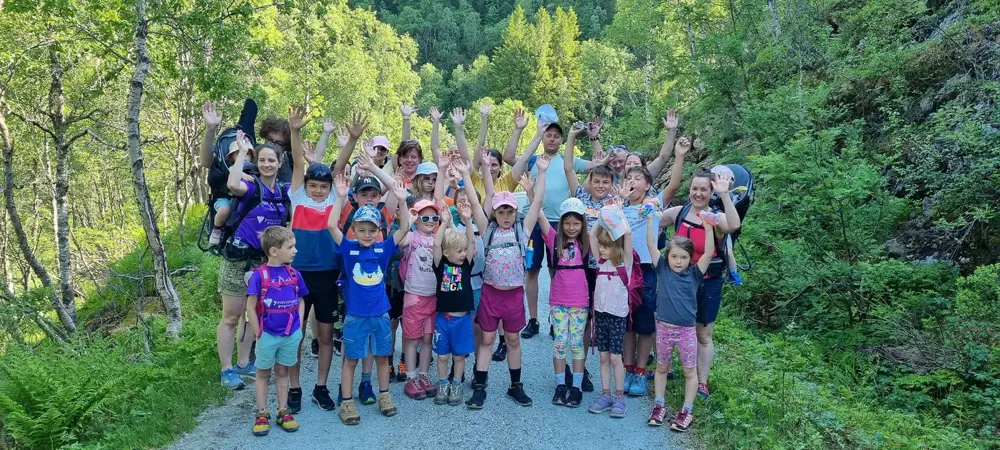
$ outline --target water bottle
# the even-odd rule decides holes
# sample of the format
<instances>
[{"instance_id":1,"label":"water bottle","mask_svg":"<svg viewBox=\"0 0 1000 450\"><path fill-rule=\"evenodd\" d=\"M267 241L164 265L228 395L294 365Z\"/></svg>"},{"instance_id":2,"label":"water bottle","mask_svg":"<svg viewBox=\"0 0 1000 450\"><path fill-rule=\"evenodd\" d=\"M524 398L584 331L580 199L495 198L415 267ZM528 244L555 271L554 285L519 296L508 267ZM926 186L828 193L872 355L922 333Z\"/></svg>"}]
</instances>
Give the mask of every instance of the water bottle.
<instances>
[{"instance_id":1,"label":"water bottle","mask_svg":"<svg viewBox=\"0 0 1000 450\"><path fill-rule=\"evenodd\" d=\"M531 265L533 258L534 251L533 246L533 239L529 239L528 245L525 254L525 268L529 270L532 268Z\"/></svg>"}]
</instances>

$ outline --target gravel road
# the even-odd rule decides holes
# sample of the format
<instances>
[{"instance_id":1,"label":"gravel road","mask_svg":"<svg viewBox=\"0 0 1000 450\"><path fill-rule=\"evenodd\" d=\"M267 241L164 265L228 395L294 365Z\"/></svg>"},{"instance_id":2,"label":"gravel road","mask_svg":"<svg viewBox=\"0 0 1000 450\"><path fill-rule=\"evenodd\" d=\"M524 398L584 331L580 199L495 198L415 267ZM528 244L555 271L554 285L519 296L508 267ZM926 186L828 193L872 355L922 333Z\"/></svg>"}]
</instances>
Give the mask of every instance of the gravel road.
<instances>
[{"instance_id":1,"label":"gravel road","mask_svg":"<svg viewBox=\"0 0 1000 450\"><path fill-rule=\"evenodd\" d=\"M524 358L522 375L526 392L534 399L534 407L521 408L504 395L509 384L506 362L491 364L487 401L483 410L469 410L463 405L454 407L434 405L433 399L417 401L404 397L402 383L392 382L389 389L400 413L388 418L380 415L376 405L358 405L362 424L349 427L339 421L336 411L323 411L308 400L315 383L317 360L304 355L302 372L303 406L299 416L300 430L288 434L273 424L269 436L255 438L250 431L255 403L252 381L223 405L208 409L200 415L198 427L180 438L171 448L184 449L399 448L415 445L421 448L531 449L681 449L695 446L688 435L673 433L666 427L650 427L646 425L653 398L629 398L627 418L619 419L588 413L586 408L599 392L585 393L582 407L574 409L550 404L554 386L551 358L552 342L547 333L548 276L544 269L541 276L540 312L543 334L523 341ZM598 356L588 356L587 366L599 391ZM340 377L339 363L336 358L329 378L332 391ZM669 382L668 390L682 389L682 382ZM432 380L436 380L436 366L431 366ZM273 383L269 399L274 404ZM466 384L466 398L472 393Z\"/></svg>"}]
</instances>

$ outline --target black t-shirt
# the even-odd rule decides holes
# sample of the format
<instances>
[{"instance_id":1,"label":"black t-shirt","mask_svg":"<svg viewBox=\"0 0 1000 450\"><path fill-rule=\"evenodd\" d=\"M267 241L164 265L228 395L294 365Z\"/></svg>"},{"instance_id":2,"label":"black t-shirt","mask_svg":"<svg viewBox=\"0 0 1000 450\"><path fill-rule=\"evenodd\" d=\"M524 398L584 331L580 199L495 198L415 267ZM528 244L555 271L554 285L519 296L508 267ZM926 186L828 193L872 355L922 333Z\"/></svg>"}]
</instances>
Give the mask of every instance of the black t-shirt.
<instances>
[{"instance_id":1,"label":"black t-shirt","mask_svg":"<svg viewBox=\"0 0 1000 450\"><path fill-rule=\"evenodd\" d=\"M443 256L440 265L435 265L434 270L437 280L437 311L447 313L472 311L474 306L473 297L473 290L471 285L472 265L467 259L462 265L454 265Z\"/></svg>"}]
</instances>

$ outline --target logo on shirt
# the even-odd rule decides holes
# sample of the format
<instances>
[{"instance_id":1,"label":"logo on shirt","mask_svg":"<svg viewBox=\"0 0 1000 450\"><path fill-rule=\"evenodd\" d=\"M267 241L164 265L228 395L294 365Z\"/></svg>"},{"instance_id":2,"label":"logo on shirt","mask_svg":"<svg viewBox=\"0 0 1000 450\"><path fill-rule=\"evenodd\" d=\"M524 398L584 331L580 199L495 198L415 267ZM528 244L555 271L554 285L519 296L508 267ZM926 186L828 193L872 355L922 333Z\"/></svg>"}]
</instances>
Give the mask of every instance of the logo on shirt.
<instances>
[{"instance_id":1,"label":"logo on shirt","mask_svg":"<svg viewBox=\"0 0 1000 450\"><path fill-rule=\"evenodd\" d=\"M443 273L440 289L441 292L456 292L461 291L462 275L460 267L444 264Z\"/></svg>"},{"instance_id":2,"label":"logo on shirt","mask_svg":"<svg viewBox=\"0 0 1000 450\"><path fill-rule=\"evenodd\" d=\"M353 269L352 274L355 283L361 286L375 286L382 282L383 278L383 273L379 265L375 263L374 271L367 271L363 269L360 262L356 262Z\"/></svg>"}]
</instances>

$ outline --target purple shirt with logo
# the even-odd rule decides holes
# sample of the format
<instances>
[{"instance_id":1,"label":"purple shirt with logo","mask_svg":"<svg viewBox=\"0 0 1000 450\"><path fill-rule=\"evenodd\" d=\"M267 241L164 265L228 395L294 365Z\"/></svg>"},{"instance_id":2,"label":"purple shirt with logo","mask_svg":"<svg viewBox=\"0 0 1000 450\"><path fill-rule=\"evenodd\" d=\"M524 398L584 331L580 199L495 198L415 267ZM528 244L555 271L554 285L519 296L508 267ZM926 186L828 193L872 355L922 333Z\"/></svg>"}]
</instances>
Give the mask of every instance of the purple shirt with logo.
<instances>
[{"instance_id":1,"label":"purple shirt with logo","mask_svg":"<svg viewBox=\"0 0 1000 450\"><path fill-rule=\"evenodd\" d=\"M276 184L273 191L268 189L266 185L260 184L265 188L260 203L247 213L235 231L234 238L242 241L254 249L261 249L260 238L265 229L271 226L284 226L287 216L285 207L281 201L283 195L281 190L288 190L288 184ZM247 190L245 194L239 198L239 207L241 211L257 193L257 183L251 181L241 180Z\"/></svg>"},{"instance_id":2,"label":"purple shirt with logo","mask_svg":"<svg viewBox=\"0 0 1000 450\"><path fill-rule=\"evenodd\" d=\"M267 266L270 281L270 285L263 300L265 307L279 309L290 308L292 324L288 328L289 314L279 312L263 315L263 326L262 331L275 336L289 336L299 329L301 325L298 310L299 298L308 294L308 290L300 274L294 269L297 279L298 290L293 285L279 286L289 282L291 277L285 266ZM260 296L262 278L259 270L254 270L248 282L247 296Z\"/></svg>"}]
</instances>

